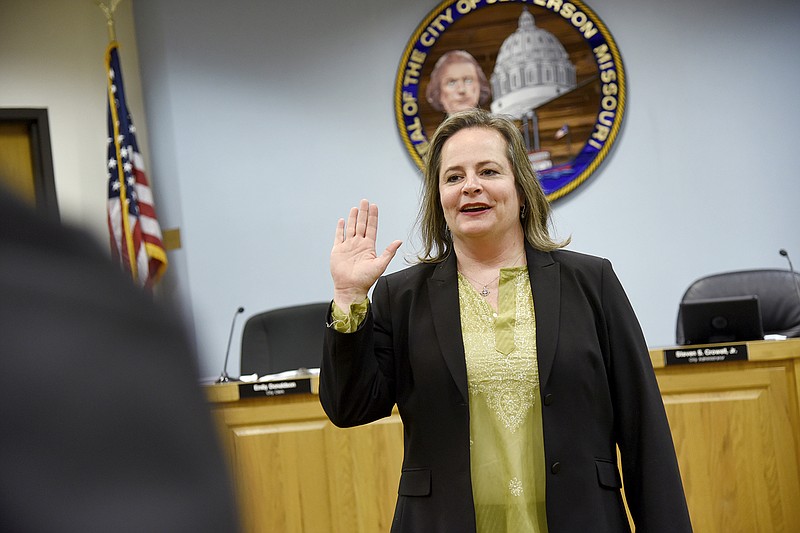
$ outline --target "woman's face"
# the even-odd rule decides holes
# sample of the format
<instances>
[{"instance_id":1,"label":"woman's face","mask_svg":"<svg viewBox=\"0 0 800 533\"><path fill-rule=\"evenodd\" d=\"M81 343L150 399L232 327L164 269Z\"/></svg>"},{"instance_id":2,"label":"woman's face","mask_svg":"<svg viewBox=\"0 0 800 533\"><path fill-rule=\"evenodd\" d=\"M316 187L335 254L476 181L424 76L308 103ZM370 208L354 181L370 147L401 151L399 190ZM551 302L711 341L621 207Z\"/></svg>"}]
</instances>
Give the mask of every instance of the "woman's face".
<instances>
[{"instance_id":1,"label":"woman's face","mask_svg":"<svg viewBox=\"0 0 800 533\"><path fill-rule=\"evenodd\" d=\"M500 133L490 128L474 127L460 130L444 143L439 174L439 193L445 219L450 229L454 242L466 243L488 238L497 245L496 239L514 239L524 237L519 217L522 202L517 187L511 164L507 156L507 143Z\"/></svg>"},{"instance_id":2,"label":"woman's face","mask_svg":"<svg viewBox=\"0 0 800 533\"><path fill-rule=\"evenodd\" d=\"M480 91L480 83L475 66L469 62L460 61L448 64L443 67L440 85L440 101L442 106L447 114L452 114L456 112L477 107L479 103Z\"/></svg>"}]
</instances>

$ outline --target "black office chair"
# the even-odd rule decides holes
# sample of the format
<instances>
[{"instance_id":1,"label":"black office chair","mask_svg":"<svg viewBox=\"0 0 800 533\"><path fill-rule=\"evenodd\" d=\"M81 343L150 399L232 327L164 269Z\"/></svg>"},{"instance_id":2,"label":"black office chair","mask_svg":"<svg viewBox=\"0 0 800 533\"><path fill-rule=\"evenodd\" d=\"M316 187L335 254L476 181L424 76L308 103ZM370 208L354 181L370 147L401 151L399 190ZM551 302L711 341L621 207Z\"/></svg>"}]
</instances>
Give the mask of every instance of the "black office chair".
<instances>
[{"instance_id":1,"label":"black office chair","mask_svg":"<svg viewBox=\"0 0 800 533\"><path fill-rule=\"evenodd\" d=\"M764 333L784 335L788 337L800 337L800 297L796 283L800 283L800 274L788 270L768 269L757 269L719 273L700 278L692 283L682 296L682 301L739 296L755 295L759 298ZM685 342L680 311L679 309L676 328L676 341L679 345Z\"/></svg>"},{"instance_id":2,"label":"black office chair","mask_svg":"<svg viewBox=\"0 0 800 533\"><path fill-rule=\"evenodd\" d=\"M243 330L241 348L241 375L257 373L258 376L303 368L319 368L321 361L324 332L329 302L321 302L271 310L253 315L246 322Z\"/></svg>"}]
</instances>

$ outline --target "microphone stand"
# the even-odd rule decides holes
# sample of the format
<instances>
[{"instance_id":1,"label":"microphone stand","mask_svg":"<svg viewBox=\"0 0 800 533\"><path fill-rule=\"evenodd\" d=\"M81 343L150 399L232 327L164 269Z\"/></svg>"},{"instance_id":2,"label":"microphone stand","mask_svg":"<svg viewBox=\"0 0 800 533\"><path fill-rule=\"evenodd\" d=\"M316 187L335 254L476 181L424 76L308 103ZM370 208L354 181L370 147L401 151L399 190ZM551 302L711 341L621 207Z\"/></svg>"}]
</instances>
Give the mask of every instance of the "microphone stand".
<instances>
[{"instance_id":1,"label":"microphone stand","mask_svg":"<svg viewBox=\"0 0 800 533\"><path fill-rule=\"evenodd\" d=\"M793 280L795 289L798 297L798 301L800 304L800 285L798 282L797 275L794 269L790 258L788 252L784 249L780 249L779 254L783 256L787 259L789 265L789 269Z\"/></svg>"},{"instance_id":2,"label":"microphone stand","mask_svg":"<svg viewBox=\"0 0 800 533\"><path fill-rule=\"evenodd\" d=\"M234 327L238 315L244 312L244 307L239 307L234 314L229 335L225 359L223 369L221 374L216 383L220 384L229 382L230 379L227 373L227 367L231 344Z\"/></svg>"}]
</instances>

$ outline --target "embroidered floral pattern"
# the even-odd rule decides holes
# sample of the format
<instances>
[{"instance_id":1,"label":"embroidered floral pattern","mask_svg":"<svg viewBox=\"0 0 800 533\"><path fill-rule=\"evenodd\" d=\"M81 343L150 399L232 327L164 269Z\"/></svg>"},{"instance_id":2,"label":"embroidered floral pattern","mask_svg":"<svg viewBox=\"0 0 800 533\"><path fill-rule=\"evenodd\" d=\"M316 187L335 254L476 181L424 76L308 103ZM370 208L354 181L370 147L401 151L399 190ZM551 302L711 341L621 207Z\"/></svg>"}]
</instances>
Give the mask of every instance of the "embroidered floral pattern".
<instances>
[{"instance_id":1,"label":"embroidered floral pattern","mask_svg":"<svg viewBox=\"0 0 800 533\"><path fill-rule=\"evenodd\" d=\"M538 367L536 363L535 326L533 303L530 298L524 298L525 291L523 284L529 283L527 269L514 269L512 282L515 289L512 299L516 302L509 310L501 307L496 314L489 304L474 290L461 291L462 316L471 317L462 321L466 345L472 346L466 358L470 395L484 395L490 408L506 428L513 433L520 427L528 411L534 404L534 392L539 384Z\"/></svg>"},{"instance_id":2,"label":"embroidered floral pattern","mask_svg":"<svg viewBox=\"0 0 800 533\"><path fill-rule=\"evenodd\" d=\"M522 496L524 492L523 488L522 483L516 476L510 480L509 485L509 492L514 496Z\"/></svg>"}]
</instances>

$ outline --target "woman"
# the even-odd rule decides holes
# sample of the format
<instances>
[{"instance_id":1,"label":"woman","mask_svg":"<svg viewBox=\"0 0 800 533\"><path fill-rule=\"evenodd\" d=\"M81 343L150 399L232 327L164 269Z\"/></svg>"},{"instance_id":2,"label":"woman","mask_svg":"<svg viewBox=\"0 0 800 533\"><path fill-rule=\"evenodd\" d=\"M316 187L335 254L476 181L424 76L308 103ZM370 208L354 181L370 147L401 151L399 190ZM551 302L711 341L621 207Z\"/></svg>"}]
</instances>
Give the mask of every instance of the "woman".
<instances>
[{"instance_id":1,"label":"woman","mask_svg":"<svg viewBox=\"0 0 800 533\"><path fill-rule=\"evenodd\" d=\"M393 241L379 257L376 253L377 207L364 201L338 224L331 259L334 297L320 376L320 401L331 420L342 428L367 423L389 415L396 403L405 427L404 458L392 531L486 531L617 532L630 530L622 501L616 449L619 445L626 496L637 531L692 531L668 423L641 330L625 294L608 260L566 251L548 235L549 206L530 166L521 136L512 121L476 109L449 116L434 134L425 170L425 189L420 219L424 250L419 264L387 276L381 276L401 243ZM374 283L372 305L366 295Z\"/></svg>"}]
</instances>

